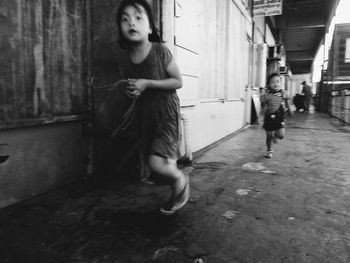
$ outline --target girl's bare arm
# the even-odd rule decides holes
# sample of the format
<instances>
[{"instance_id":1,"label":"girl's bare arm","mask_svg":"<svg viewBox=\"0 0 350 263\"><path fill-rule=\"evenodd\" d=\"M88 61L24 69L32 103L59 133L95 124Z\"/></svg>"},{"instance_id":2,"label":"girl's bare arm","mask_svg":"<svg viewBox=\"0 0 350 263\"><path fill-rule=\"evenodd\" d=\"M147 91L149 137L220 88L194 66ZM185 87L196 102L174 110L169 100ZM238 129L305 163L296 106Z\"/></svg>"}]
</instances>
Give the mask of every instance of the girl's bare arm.
<instances>
[{"instance_id":1,"label":"girl's bare arm","mask_svg":"<svg viewBox=\"0 0 350 263\"><path fill-rule=\"evenodd\" d=\"M159 89L172 90L181 88L183 83L181 75L177 65L174 59L172 59L172 60L169 64L166 69L166 71L169 77L166 79L159 80L143 79L130 79L129 82L128 88L130 91L130 93L135 93L133 94L141 93L146 89L152 88Z\"/></svg>"},{"instance_id":2,"label":"girl's bare arm","mask_svg":"<svg viewBox=\"0 0 350 263\"><path fill-rule=\"evenodd\" d=\"M285 104L288 110L288 115L291 116L293 115L292 110L290 106L289 99L289 98L285 93L283 94L284 98Z\"/></svg>"},{"instance_id":3,"label":"girl's bare arm","mask_svg":"<svg viewBox=\"0 0 350 263\"><path fill-rule=\"evenodd\" d=\"M148 88L152 88L171 89L178 89L182 87L183 83L181 75L178 67L174 59L172 59L168 66L167 65L166 71L169 77L168 79L160 80L149 80L149 84Z\"/></svg>"}]
</instances>

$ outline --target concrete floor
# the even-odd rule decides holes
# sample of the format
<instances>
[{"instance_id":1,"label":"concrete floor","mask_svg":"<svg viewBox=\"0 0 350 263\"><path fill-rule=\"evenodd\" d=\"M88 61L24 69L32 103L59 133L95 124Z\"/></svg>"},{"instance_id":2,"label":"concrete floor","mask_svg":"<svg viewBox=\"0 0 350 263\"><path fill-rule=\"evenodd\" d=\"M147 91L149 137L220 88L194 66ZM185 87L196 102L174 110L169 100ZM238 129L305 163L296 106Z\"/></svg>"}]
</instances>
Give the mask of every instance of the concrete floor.
<instances>
[{"instance_id":1,"label":"concrete floor","mask_svg":"<svg viewBox=\"0 0 350 263\"><path fill-rule=\"evenodd\" d=\"M83 185L70 187L0 210L0 262L27 263L51 262L134 263L154 262L179 263L193 262L228 263L303 263L350 263L350 129L325 115L314 113L296 113L288 123L285 140L273 146L275 153L273 159L265 159L265 134L260 126L253 126L208 151L194 161L191 167L185 168L190 174L192 191L190 203L174 217L159 216L158 209L167 198L168 190L165 186L143 184L111 184L107 187L99 188Z\"/></svg>"}]
</instances>

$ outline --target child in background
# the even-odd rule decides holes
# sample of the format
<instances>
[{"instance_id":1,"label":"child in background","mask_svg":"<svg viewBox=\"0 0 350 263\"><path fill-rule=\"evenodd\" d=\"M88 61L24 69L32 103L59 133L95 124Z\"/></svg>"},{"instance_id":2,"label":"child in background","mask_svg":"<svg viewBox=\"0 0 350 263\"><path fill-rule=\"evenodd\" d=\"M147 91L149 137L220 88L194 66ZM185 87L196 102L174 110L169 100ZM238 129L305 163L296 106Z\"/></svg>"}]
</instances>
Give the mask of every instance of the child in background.
<instances>
[{"instance_id":1,"label":"child in background","mask_svg":"<svg viewBox=\"0 0 350 263\"><path fill-rule=\"evenodd\" d=\"M163 181L171 187L172 193L170 200L159 210L165 215L171 215L180 209L188 202L190 193L189 179L177 166L178 145L180 137L180 105L176 90L182 87L182 79L177 65L169 49L162 44L154 24L150 6L146 0L123 0L120 4L117 13L117 23L119 31L119 42L122 48L127 50L119 68L122 78L127 79L126 89L127 95L133 98L137 98L137 106L142 114L142 150L151 171L161 177Z\"/></svg>"},{"instance_id":2,"label":"child in background","mask_svg":"<svg viewBox=\"0 0 350 263\"><path fill-rule=\"evenodd\" d=\"M287 109L290 115L291 114L291 110L288 103L288 100L284 91L281 87L281 81L280 76L276 73L272 73L268 78L267 82L268 86L266 93L261 95L260 99L262 107L264 108L264 123L263 127L266 132L266 142L267 150L265 156L267 158L272 158L273 151L272 150L272 142L276 143L278 139L283 139L285 134L285 114Z\"/></svg>"}]
</instances>

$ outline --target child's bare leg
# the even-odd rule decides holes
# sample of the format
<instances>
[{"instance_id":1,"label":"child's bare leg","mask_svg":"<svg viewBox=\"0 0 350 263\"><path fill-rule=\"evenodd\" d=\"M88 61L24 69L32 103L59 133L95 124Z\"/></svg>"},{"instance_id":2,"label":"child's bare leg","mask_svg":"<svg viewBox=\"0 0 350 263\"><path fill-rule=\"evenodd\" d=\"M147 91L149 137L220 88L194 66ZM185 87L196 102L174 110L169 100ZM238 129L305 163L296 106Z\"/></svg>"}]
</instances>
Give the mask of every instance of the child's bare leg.
<instances>
[{"instance_id":1,"label":"child's bare leg","mask_svg":"<svg viewBox=\"0 0 350 263\"><path fill-rule=\"evenodd\" d=\"M151 170L157 174L157 175L162 177L161 179L167 184L171 186L172 190L172 199L177 196L178 193L182 191L182 190L185 186L187 182L187 180L182 171L177 168L176 160L170 160L159 156L153 155L152 154L149 158L149 165Z\"/></svg>"},{"instance_id":2,"label":"child's bare leg","mask_svg":"<svg viewBox=\"0 0 350 263\"><path fill-rule=\"evenodd\" d=\"M280 139L283 139L285 135L285 128L280 128L279 130L275 131L275 136Z\"/></svg>"},{"instance_id":3,"label":"child's bare leg","mask_svg":"<svg viewBox=\"0 0 350 263\"><path fill-rule=\"evenodd\" d=\"M272 141L274 136L273 131L266 131L266 141L267 151L271 151Z\"/></svg>"},{"instance_id":4,"label":"child's bare leg","mask_svg":"<svg viewBox=\"0 0 350 263\"><path fill-rule=\"evenodd\" d=\"M171 186L172 190L172 195L171 200L160 209L161 213L165 215L171 215L183 207L187 203L189 199L190 193L189 183L187 178L182 171L177 168L176 160L171 160L161 157L155 155L151 155L149 159L149 165L152 170L160 176L161 176L163 180Z\"/></svg>"}]
</instances>

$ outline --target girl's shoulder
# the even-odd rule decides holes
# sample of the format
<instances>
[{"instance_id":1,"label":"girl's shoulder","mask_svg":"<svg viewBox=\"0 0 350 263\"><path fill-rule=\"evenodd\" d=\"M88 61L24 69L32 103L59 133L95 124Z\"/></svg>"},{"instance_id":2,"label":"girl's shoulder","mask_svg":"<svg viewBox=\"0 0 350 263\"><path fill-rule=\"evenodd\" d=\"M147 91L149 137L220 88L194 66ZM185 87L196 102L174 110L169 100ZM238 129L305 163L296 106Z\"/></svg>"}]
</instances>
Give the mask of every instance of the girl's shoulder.
<instances>
[{"instance_id":1,"label":"girl's shoulder","mask_svg":"<svg viewBox=\"0 0 350 263\"><path fill-rule=\"evenodd\" d=\"M172 54L168 47L165 44L161 43L154 43L153 41L152 46L152 48L155 55L163 61L165 62L165 65L168 65L172 59Z\"/></svg>"},{"instance_id":2,"label":"girl's shoulder","mask_svg":"<svg viewBox=\"0 0 350 263\"><path fill-rule=\"evenodd\" d=\"M289 97L286 91L287 90L281 89L281 95L283 99L289 99Z\"/></svg>"},{"instance_id":3,"label":"girl's shoulder","mask_svg":"<svg viewBox=\"0 0 350 263\"><path fill-rule=\"evenodd\" d=\"M260 100L263 104L264 103L270 100L271 94L269 93L265 93L261 95L260 96Z\"/></svg>"},{"instance_id":4,"label":"girl's shoulder","mask_svg":"<svg viewBox=\"0 0 350 263\"><path fill-rule=\"evenodd\" d=\"M152 42L152 45L155 50L162 50L160 51L165 50L169 50L168 48L164 43Z\"/></svg>"},{"instance_id":5,"label":"girl's shoulder","mask_svg":"<svg viewBox=\"0 0 350 263\"><path fill-rule=\"evenodd\" d=\"M163 43L154 43L154 41L152 44L152 48L155 52L163 54L171 53L168 47Z\"/></svg>"}]
</instances>

